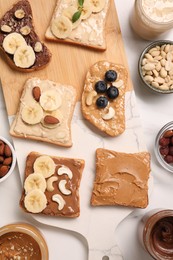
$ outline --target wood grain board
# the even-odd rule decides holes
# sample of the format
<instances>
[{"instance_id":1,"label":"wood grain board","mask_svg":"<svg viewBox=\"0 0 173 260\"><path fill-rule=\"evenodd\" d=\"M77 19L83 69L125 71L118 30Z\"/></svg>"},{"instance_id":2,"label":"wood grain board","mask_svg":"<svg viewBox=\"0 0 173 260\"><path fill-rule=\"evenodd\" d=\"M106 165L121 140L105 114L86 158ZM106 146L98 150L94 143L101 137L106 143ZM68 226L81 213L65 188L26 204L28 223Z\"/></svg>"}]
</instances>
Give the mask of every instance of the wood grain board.
<instances>
[{"instance_id":1,"label":"wood grain board","mask_svg":"<svg viewBox=\"0 0 173 260\"><path fill-rule=\"evenodd\" d=\"M106 60L124 65L128 71L128 66L123 44L123 42L114 1L110 0L111 4L108 12L106 24L106 34L107 50L103 52L89 49L82 47L50 42L46 41L44 35L52 16L56 4L56 0L47 1L43 0L36 1L34 0L29 0L32 8L35 28L41 40L45 43L52 53L52 59L49 65L45 69L31 73L23 73L12 70L6 62L2 54L0 57L1 78L3 91L5 99L8 115L13 115L16 113L22 89L24 84L27 79L34 76L43 79L47 79L66 84L74 85L78 91L78 99L79 101L82 93L85 76L88 69L91 65L100 60ZM17 1L11 0L5 0L7 1L0 0L0 16L1 18L4 14ZM133 88L129 75L127 91Z\"/></svg>"}]
</instances>

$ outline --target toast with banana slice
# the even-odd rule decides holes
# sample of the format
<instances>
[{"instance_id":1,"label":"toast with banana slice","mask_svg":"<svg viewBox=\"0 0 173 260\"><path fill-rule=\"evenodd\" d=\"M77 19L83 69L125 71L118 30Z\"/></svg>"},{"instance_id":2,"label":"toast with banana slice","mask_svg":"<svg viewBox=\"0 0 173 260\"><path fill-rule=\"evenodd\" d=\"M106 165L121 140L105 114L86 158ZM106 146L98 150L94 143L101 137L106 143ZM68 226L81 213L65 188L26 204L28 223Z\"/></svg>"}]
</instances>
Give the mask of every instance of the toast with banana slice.
<instances>
[{"instance_id":1,"label":"toast with banana slice","mask_svg":"<svg viewBox=\"0 0 173 260\"><path fill-rule=\"evenodd\" d=\"M37 140L50 143L61 146L68 147L72 146L71 131L71 121L76 101L76 91L74 87L67 85L65 85L48 80L42 80L38 78L31 78L26 81L20 101L19 108L14 120L11 126L10 130L10 134L15 137Z\"/></svg>"},{"instance_id":2,"label":"toast with banana slice","mask_svg":"<svg viewBox=\"0 0 173 260\"><path fill-rule=\"evenodd\" d=\"M53 216L70 217L68 218L77 217L80 215L79 188L83 170L85 162L81 159L76 159L59 157L40 154L35 152L31 152L27 157L26 161L24 182L22 195L20 201L20 205L23 210L29 213L49 215Z\"/></svg>"},{"instance_id":3,"label":"toast with banana slice","mask_svg":"<svg viewBox=\"0 0 173 260\"><path fill-rule=\"evenodd\" d=\"M126 69L121 65L106 61L99 61L90 67L86 77L84 88L82 96L82 111L84 118L88 120L92 124L100 130L110 136L115 136L119 135L123 133L125 129L125 93L127 84L128 74Z\"/></svg>"},{"instance_id":4,"label":"toast with banana slice","mask_svg":"<svg viewBox=\"0 0 173 260\"><path fill-rule=\"evenodd\" d=\"M107 15L110 3L110 0L72 0L68 1L64 0L58 0L49 26L47 30L45 35L46 39L58 42L79 45L104 51L106 48L105 30L106 20Z\"/></svg>"},{"instance_id":5,"label":"toast with banana slice","mask_svg":"<svg viewBox=\"0 0 173 260\"><path fill-rule=\"evenodd\" d=\"M17 70L24 72L29 72L42 69L49 63L51 58L51 54L49 50L45 45L45 44L41 42L35 30L33 23L33 17L31 8L30 4L28 0L21 0L15 4L11 9L6 12L4 16L0 20L0 48L6 59L11 68Z\"/></svg>"}]
</instances>

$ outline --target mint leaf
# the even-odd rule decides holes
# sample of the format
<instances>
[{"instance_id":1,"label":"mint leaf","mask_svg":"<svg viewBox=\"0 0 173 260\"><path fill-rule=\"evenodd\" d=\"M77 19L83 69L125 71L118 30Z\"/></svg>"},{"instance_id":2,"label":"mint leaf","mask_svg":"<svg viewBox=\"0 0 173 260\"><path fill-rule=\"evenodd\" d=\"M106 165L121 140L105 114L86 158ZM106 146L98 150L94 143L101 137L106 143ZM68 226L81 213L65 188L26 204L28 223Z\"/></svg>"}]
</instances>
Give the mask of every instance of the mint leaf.
<instances>
[{"instance_id":1,"label":"mint leaf","mask_svg":"<svg viewBox=\"0 0 173 260\"><path fill-rule=\"evenodd\" d=\"M72 17L72 23L74 23L79 19L81 15L81 11L78 11L74 13Z\"/></svg>"},{"instance_id":2,"label":"mint leaf","mask_svg":"<svg viewBox=\"0 0 173 260\"><path fill-rule=\"evenodd\" d=\"M80 5L82 7L84 3L84 0L78 0L79 7Z\"/></svg>"}]
</instances>

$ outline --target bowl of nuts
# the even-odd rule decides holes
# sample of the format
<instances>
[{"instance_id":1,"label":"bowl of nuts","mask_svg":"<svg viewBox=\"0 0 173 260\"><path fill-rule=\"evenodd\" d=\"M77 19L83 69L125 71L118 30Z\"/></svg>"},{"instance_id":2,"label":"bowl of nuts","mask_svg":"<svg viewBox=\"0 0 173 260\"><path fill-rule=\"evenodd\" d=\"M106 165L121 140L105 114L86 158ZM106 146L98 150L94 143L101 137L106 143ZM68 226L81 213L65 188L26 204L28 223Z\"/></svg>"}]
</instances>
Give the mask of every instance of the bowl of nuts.
<instances>
[{"instance_id":1,"label":"bowl of nuts","mask_svg":"<svg viewBox=\"0 0 173 260\"><path fill-rule=\"evenodd\" d=\"M165 40L159 40L161 41L157 41L153 42L146 47L142 53L139 59L138 66L139 72L141 79L145 86L154 92L165 94L173 93L173 41Z\"/></svg>"},{"instance_id":2,"label":"bowl of nuts","mask_svg":"<svg viewBox=\"0 0 173 260\"><path fill-rule=\"evenodd\" d=\"M16 155L13 147L7 139L1 136L0 137L0 182L2 182L8 178L10 176L14 169L16 164Z\"/></svg>"},{"instance_id":3,"label":"bowl of nuts","mask_svg":"<svg viewBox=\"0 0 173 260\"><path fill-rule=\"evenodd\" d=\"M171 172L173 172L173 121L172 121L168 123L161 128L156 137L155 144L155 154L158 161L165 169Z\"/></svg>"}]
</instances>

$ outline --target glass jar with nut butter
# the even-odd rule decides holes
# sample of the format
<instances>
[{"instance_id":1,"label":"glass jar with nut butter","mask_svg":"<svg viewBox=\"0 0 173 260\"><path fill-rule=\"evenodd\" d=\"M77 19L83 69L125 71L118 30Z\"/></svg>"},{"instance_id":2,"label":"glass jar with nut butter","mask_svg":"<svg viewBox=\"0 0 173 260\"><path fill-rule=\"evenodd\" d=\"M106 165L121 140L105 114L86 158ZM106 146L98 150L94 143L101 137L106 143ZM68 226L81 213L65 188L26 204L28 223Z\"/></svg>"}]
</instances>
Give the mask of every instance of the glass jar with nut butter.
<instances>
[{"instance_id":1,"label":"glass jar with nut butter","mask_svg":"<svg viewBox=\"0 0 173 260\"><path fill-rule=\"evenodd\" d=\"M130 18L130 22L133 29L139 36L145 39L150 40L156 39L162 34L173 28L173 1L171 0L135 0L134 9L133 7L132 13Z\"/></svg>"}]
</instances>

